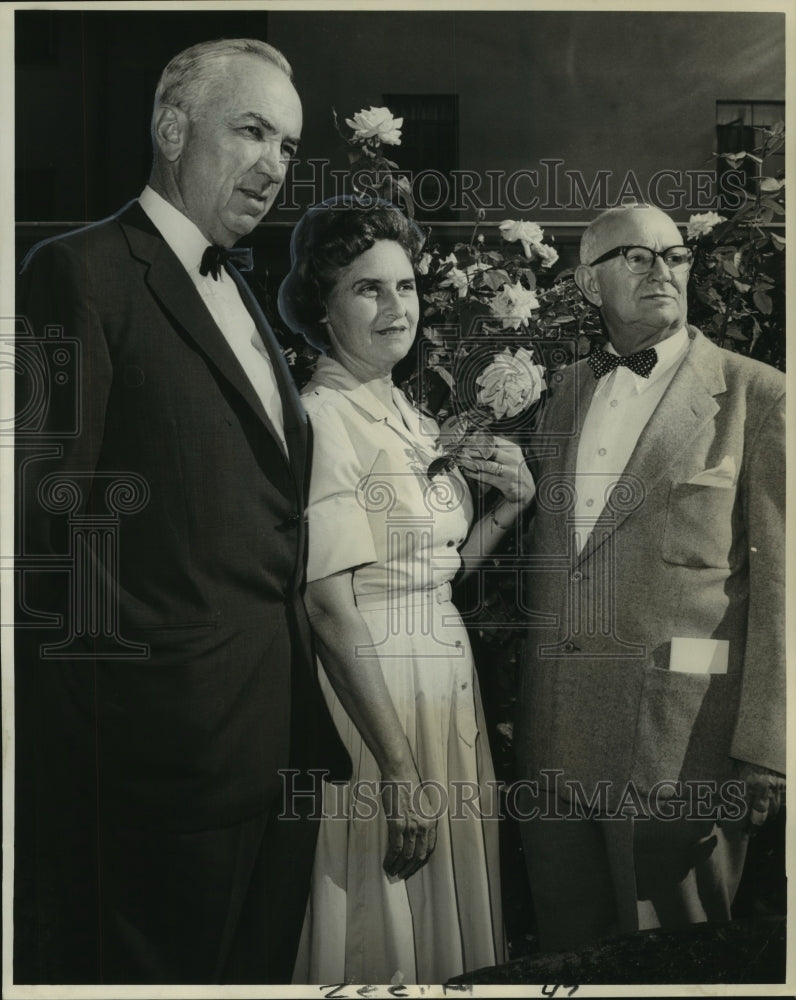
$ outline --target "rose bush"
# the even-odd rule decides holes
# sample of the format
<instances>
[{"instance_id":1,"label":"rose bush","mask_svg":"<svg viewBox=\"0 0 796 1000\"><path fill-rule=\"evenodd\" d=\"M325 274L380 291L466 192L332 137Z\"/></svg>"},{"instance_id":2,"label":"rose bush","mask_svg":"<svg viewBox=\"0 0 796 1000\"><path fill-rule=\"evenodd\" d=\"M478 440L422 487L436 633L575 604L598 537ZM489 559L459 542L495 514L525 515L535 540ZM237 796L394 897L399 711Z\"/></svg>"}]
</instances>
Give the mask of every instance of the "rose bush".
<instances>
[{"instance_id":1,"label":"rose bush","mask_svg":"<svg viewBox=\"0 0 796 1000\"><path fill-rule=\"evenodd\" d=\"M724 348L746 354L785 370L785 309L786 267L784 234L775 231L774 224L784 222L785 210L784 178L768 174L770 157L783 146L785 139L784 123L780 122L769 128L759 129L761 142L754 150L722 155L732 165L749 159L757 165L753 193L747 193L745 203L729 219L712 212L692 216L687 227L687 238L695 254L689 282L689 319L708 337Z\"/></svg>"}]
</instances>

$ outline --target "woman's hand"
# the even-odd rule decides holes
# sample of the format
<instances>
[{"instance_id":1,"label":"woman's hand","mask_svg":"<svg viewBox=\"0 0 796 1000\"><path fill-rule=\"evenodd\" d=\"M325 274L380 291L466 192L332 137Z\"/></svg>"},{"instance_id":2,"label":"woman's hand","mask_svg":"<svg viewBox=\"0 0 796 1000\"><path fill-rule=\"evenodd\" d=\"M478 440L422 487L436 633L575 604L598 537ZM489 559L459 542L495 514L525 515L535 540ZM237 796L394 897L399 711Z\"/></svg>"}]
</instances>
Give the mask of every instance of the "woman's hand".
<instances>
[{"instance_id":1,"label":"woman's hand","mask_svg":"<svg viewBox=\"0 0 796 1000\"><path fill-rule=\"evenodd\" d=\"M356 604L353 594L352 571L346 570L307 584L306 599L308 612L326 674L337 696L376 760L381 776L381 795L388 834L388 847L382 864L387 875L408 878L429 859L436 842L437 811L422 784L407 736L398 717L383 675L373 638Z\"/></svg>"},{"instance_id":2,"label":"woman's hand","mask_svg":"<svg viewBox=\"0 0 796 1000\"><path fill-rule=\"evenodd\" d=\"M495 449L491 458L487 459L468 453L466 444L456 462L465 474L499 490L507 502L523 508L529 504L535 495L535 483L519 446L501 437L495 436Z\"/></svg>"},{"instance_id":3,"label":"woman's hand","mask_svg":"<svg viewBox=\"0 0 796 1000\"><path fill-rule=\"evenodd\" d=\"M387 822L388 838L388 847L383 863L383 869L387 875L407 879L428 861L436 844L437 815L426 791L418 780L382 780L381 785L382 804Z\"/></svg>"}]
</instances>

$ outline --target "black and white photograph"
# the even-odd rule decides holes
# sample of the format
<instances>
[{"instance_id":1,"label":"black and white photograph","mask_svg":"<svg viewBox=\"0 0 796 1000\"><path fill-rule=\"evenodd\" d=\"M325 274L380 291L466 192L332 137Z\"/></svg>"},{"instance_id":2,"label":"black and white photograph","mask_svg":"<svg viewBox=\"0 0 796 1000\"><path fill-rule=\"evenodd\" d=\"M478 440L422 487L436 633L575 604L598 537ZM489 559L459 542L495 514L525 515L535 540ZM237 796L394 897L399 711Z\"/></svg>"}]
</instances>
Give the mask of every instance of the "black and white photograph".
<instances>
[{"instance_id":1,"label":"black and white photograph","mask_svg":"<svg viewBox=\"0 0 796 1000\"><path fill-rule=\"evenodd\" d=\"M444 3L16 3L0 11L7 171L3 194L0 567L3 757L3 997L298 997L794 995L788 943L788 629L787 442L786 49L793 51L796 4Z\"/></svg>"}]
</instances>

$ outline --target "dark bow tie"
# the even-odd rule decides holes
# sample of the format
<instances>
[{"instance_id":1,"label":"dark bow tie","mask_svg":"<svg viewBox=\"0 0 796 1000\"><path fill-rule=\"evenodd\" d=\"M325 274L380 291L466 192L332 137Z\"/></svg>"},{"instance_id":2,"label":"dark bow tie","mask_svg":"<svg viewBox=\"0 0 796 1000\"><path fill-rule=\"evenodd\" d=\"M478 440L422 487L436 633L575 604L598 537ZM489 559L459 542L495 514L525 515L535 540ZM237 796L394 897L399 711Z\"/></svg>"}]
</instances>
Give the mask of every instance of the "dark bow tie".
<instances>
[{"instance_id":1,"label":"dark bow tie","mask_svg":"<svg viewBox=\"0 0 796 1000\"><path fill-rule=\"evenodd\" d=\"M204 276L209 274L217 281L220 272L225 263L230 262L234 264L239 271L253 271L253 253L252 248L225 248L215 244L211 244L205 250L200 265L200 275Z\"/></svg>"},{"instance_id":2,"label":"dark bow tie","mask_svg":"<svg viewBox=\"0 0 796 1000\"><path fill-rule=\"evenodd\" d=\"M652 347L627 356L622 356L604 351L604 350L596 346L588 356L587 361L593 370L594 376L598 379L620 366L624 366L641 377L648 379L657 362L658 358L656 349Z\"/></svg>"}]
</instances>

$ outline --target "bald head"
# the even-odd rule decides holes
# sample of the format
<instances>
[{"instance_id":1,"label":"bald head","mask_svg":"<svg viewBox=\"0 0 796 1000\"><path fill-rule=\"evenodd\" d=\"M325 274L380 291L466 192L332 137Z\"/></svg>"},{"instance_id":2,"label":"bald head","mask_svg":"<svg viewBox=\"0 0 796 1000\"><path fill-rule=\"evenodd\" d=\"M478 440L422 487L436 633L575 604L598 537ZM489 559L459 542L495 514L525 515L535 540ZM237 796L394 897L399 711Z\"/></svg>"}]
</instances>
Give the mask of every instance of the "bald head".
<instances>
[{"instance_id":1,"label":"bald head","mask_svg":"<svg viewBox=\"0 0 796 1000\"><path fill-rule=\"evenodd\" d=\"M641 245L649 245L637 239L641 233L669 229L672 237L669 245L675 245L681 242L682 238L677 227L667 214L657 207L645 205L634 205L614 208L607 210L590 223L583 234L580 245L580 263L588 264L609 250L617 246L637 242ZM628 233L633 234L631 238L625 238Z\"/></svg>"}]
</instances>

